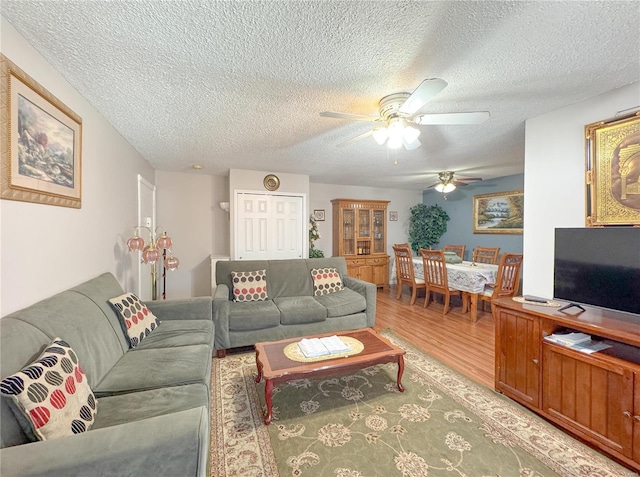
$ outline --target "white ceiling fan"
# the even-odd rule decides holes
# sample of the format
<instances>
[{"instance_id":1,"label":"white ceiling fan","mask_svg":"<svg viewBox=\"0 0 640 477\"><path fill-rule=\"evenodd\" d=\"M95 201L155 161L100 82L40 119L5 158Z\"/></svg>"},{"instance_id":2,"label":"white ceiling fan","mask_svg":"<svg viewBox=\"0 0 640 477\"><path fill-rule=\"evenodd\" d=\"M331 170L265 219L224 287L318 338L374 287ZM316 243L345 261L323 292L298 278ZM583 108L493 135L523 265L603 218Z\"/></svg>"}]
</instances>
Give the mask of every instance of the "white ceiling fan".
<instances>
[{"instance_id":1,"label":"white ceiling fan","mask_svg":"<svg viewBox=\"0 0 640 477\"><path fill-rule=\"evenodd\" d=\"M434 188L439 192L446 194L455 190L457 186L467 186L469 182L478 181L482 181L482 178L476 177L464 178L462 177L458 178L454 178L455 172L451 171L443 171L438 173L438 182L435 183L427 187L427 189Z\"/></svg>"},{"instance_id":2,"label":"white ceiling fan","mask_svg":"<svg viewBox=\"0 0 640 477\"><path fill-rule=\"evenodd\" d=\"M485 111L450 113L419 113L425 104L440 92L447 86L447 82L439 78L431 78L423 81L413 93L396 93L383 97L379 103L379 116L372 116L328 111L320 112L321 116L326 117L351 120L370 121L378 123L373 129L337 145L339 147L344 147L372 135L379 145L386 143L391 150L403 146L408 150L416 149L421 144L418 138L420 130L410 125L444 125L477 124L482 123L490 117L489 112Z\"/></svg>"}]
</instances>

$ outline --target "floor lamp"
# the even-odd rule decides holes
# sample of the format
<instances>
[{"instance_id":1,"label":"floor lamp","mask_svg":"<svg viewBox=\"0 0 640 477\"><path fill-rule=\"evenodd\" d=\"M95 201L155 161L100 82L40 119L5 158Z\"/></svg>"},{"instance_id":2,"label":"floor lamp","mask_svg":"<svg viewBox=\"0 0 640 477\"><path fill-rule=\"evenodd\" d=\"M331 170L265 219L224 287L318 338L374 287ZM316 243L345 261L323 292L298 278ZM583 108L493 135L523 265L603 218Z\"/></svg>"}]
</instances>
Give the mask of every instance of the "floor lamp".
<instances>
[{"instance_id":1,"label":"floor lamp","mask_svg":"<svg viewBox=\"0 0 640 477\"><path fill-rule=\"evenodd\" d=\"M172 271L178 268L179 264L179 259L173 255L171 249L172 241L163 228L159 225L154 232L151 228L144 226L136 226L134 229L134 235L126 242L130 251L142 251L142 263L151 264L151 274L152 300L158 300L158 295L157 268L158 262L162 262L165 268ZM138 234L142 229L146 229L150 235L149 243L146 245L144 239ZM163 289L162 299L166 299L166 290ZM162 231L162 235L158 236L160 230Z\"/></svg>"}]
</instances>

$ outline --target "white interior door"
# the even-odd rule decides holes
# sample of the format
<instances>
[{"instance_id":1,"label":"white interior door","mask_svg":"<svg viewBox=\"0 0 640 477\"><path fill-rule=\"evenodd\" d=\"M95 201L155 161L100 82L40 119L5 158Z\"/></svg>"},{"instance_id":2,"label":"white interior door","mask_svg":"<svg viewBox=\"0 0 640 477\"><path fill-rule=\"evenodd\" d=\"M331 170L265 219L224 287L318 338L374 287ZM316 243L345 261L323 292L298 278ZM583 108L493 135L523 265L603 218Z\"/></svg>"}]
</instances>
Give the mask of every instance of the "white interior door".
<instances>
[{"instance_id":1,"label":"white interior door","mask_svg":"<svg viewBox=\"0 0 640 477\"><path fill-rule=\"evenodd\" d=\"M295 258L303 258L304 202L302 196L275 195L258 193L243 193L236 193L236 229L235 259L242 260L257 260Z\"/></svg>"}]
</instances>

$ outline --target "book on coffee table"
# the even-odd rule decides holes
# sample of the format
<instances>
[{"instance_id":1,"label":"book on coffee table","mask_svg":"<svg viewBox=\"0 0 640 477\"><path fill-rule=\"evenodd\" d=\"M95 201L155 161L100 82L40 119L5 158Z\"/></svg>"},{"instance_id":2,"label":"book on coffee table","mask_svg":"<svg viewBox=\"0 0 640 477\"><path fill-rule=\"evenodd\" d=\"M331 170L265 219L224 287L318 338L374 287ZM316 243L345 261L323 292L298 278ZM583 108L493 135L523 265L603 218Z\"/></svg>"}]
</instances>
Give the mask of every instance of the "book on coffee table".
<instances>
[{"instance_id":1,"label":"book on coffee table","mask_svg":"<svg viewBox=\"0 0 640 477\"><path fill-rule=\"evenodd\" d=\"M303 339L297 344L305 357L310 358L348 352L349 348L337 335L320 338Z\"/></svg>"}]
</instances>

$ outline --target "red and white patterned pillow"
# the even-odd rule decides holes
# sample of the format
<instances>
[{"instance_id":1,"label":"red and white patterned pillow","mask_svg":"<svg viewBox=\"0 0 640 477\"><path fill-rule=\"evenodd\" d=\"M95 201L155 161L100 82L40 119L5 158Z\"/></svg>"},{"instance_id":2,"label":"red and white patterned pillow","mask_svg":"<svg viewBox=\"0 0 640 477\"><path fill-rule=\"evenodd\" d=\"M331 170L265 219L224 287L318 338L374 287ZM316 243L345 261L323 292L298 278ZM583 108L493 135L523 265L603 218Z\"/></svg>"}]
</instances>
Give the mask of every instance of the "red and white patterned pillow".
<instances>
[{"instance_id":1,"label":"red and white patterned pillow","mask_svg":"<svg viewBox=\"0 0 640 477\"><path fill-rule=\"evenodd\" d=\"M233 301L238 302L263 301L268 298L267 293L266 270L256 270L258 271L238 272L231 272L233 287Z\"/></svg>"},{"instance_id":2,"label":"red and white patterned pillow","mask_svg":"<svg viewBox=\"0 0 640 477\"><path fill-rule=\"evenodd\" d=\"M158 319L136 295L132 293L126 293L109 300L117 312L124 324L129 340L131 349L137 347L139 343L161 324Z\"/></svg>"},{"instance_id":3,"label":"red and white patterned pillow","mask_svg":"<svg viewBox=\"0 0 640 477\"><path fill-rule=\"evenodd\" d=\"M314 296L320 296L340 291L344 288L339 274L336 268L323 268L319 269L312 269L311 273L314 284Z\"/></svg>"},{"instance_id":4,"label":"red and white patterned pillow","mask_svg":"<svg viewBox=\"0 0 640 477\"><path fill-rule=\"evenodd\" d=\"M72 435L88 431L93 423L97 409L97 401L88 383L88 379L81 368L76 354L68 344L59 338L55 338L38 359L16 373L3 379L0 383L0 393L12 401L12 408L28 436L33 439L45 440Z\"/></svg>"}]
</instances>

